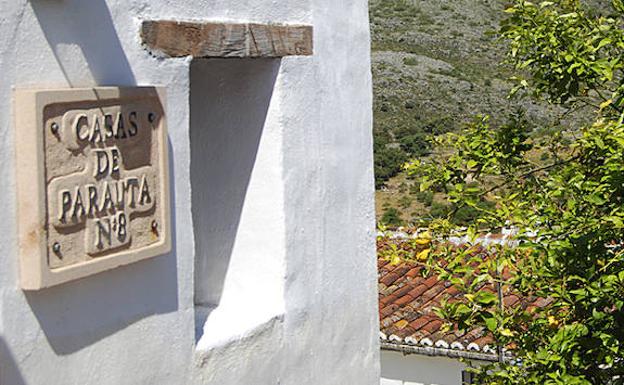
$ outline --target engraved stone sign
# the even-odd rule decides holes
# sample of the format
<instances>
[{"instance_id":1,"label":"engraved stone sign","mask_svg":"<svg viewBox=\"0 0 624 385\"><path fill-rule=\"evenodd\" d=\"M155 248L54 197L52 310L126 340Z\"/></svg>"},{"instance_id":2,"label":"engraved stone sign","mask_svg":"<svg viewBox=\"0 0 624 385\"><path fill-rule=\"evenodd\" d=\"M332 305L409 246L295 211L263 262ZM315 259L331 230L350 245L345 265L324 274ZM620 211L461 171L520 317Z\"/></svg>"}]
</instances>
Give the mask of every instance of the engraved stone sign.
<instances>
[{"instance_id":1,"label":"engraved stone sign","mask_svg":"<svg viewBox=\"0 0 624 385\"><path fill-rule=\"evenodd\" d=\"M15 122L21 285L24 290L35 290L69 281L168 252L170 248L170 225L166 119L163 89L150 87L119 88L115 86L89 89L46 90L19 90L15 92Z\"/></svg>"}]
</instances>

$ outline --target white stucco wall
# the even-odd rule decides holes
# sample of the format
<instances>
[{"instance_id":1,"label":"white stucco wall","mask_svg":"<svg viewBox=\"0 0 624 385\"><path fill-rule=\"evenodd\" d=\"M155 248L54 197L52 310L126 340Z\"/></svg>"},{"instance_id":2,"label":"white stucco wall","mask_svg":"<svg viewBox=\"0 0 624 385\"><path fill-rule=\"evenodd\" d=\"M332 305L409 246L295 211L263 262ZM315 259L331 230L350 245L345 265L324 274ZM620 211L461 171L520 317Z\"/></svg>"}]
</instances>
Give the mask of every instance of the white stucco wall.
<instances>
[{"instance_id":1,"label":"white stucco wall","mask_svg":"<svg viewBox=\"0 0 624 385\"><path fill-rule=\"evenodd\" d=\"M341 384L375 385L379 381L374 233L369 42L366 0L173 0L16 0L0 2L0 210L0 373L0 385L82 384ZM11 87L74 87L97 85L162 85L167 88L172 190L173 253L39 292L23 293L18 287L13 156L14 129L11 114ZM141 19L199 19L313 24L316 55L264 61L241 60L235 64L154 58L141 48L138 32Z\"/></svg>"},{"instance_id":2,"label":"white stucco wall","mask_svg":"<svg viewBox=\"0 0 624 385\"><path fill-rule=\"evenodd\" d=\"M462 371L468 366L458 359L442 357L432 357L415 354L404 355L403 353L392 351L382 350L381 355L381 385L462 385Z\"/></svg>"}]
</instances>

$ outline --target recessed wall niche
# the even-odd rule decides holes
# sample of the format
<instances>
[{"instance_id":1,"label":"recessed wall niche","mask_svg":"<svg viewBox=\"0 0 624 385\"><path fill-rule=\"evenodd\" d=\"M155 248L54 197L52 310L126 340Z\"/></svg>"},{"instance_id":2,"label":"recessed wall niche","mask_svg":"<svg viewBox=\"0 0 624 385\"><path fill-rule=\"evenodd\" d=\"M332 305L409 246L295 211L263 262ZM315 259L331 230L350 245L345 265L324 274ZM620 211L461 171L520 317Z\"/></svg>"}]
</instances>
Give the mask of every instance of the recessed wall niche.
<instances>
[{"instance_id":1,"label":"recessed wall niche","mask_svg":"<svg viewBox=\"0 0 624 385\"><path fill-rule=\"evenodd\" d=\"M279 104L274 89L280 66L280 59L195 59L191 65L191 127L190 131L192 208L195 246L195 288L196 334L199 346L209 347L224 338L223 330L230 330L232 334L242 333L283 312L284 246L283 185L282 171L281 130L280 122L271 120L271 111ZM228 328L219 328L219 324L228 324Z\"/></svg>"}]
</instances>

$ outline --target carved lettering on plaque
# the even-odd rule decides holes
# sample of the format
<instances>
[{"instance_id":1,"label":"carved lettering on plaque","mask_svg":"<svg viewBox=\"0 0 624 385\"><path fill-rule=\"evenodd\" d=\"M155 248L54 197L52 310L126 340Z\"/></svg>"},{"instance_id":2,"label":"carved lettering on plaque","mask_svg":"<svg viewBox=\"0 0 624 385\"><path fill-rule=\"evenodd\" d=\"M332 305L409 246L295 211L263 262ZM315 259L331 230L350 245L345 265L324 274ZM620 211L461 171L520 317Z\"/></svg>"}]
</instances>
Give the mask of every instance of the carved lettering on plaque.
<instances>
[{"instance_id":1,"label":"carved lettering on plaque","mask_svg":"<svg viewBox=\"0 0 624 385\"><path fill-rule=\"evenodd\" d=\"M21 121L35 126L33 138L40 141L42 156L39 161L31 160L32 166L40 168L38 190L44 192L44 197L39 197L39 213L43 218L44 231L40 238L42 259L32 263L34 247L23 243L28 224L20 211L20 245L22 256L22 286L26 289L45 287L164 253L169 249L169 226L166 127L161 92L154 88L141 88L103 88L91 90L45 91L17 94L18 116L21 99L34 99L41 119L29 119L26 115ZM18 171L18 189L23 193L28 187ZM18 154L18 163L28 163L30 154Z\"/></svg>"}]
</instances>

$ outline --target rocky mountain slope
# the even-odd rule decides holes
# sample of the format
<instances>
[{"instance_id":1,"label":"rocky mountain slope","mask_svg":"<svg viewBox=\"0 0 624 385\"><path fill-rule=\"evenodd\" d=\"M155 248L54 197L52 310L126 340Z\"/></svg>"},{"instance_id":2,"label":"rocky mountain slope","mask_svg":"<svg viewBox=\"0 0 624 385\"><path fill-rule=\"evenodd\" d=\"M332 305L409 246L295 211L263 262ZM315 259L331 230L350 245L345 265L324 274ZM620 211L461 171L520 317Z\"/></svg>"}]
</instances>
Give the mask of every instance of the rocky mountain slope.
<instances>
[{"instance_id":1,"label":"rocky mountain slope","mask_svg":"<svg viewBox=\"0 0 624 385\"><path fill-rule=\"evenodd\" d=\"M551 127L560 113L555 108L526 99L510 100L506 97L512 85L506 80L510 75L510 70L499 63L504 59L504 48L495 33L504 14L506 1L500 0L370 0L370 9L373 59L374 97L374 124L378 218L392 218L405 222L417 222L425 218L445 213L443 197L417 194L418 184L401 173L401 165L410 158L427 156L430 150L428 136L459 129L477 114L491 114L493 122L500 121L519 108L525 110L527 118L540 127Z\"/></svg>"}]
</instances>

